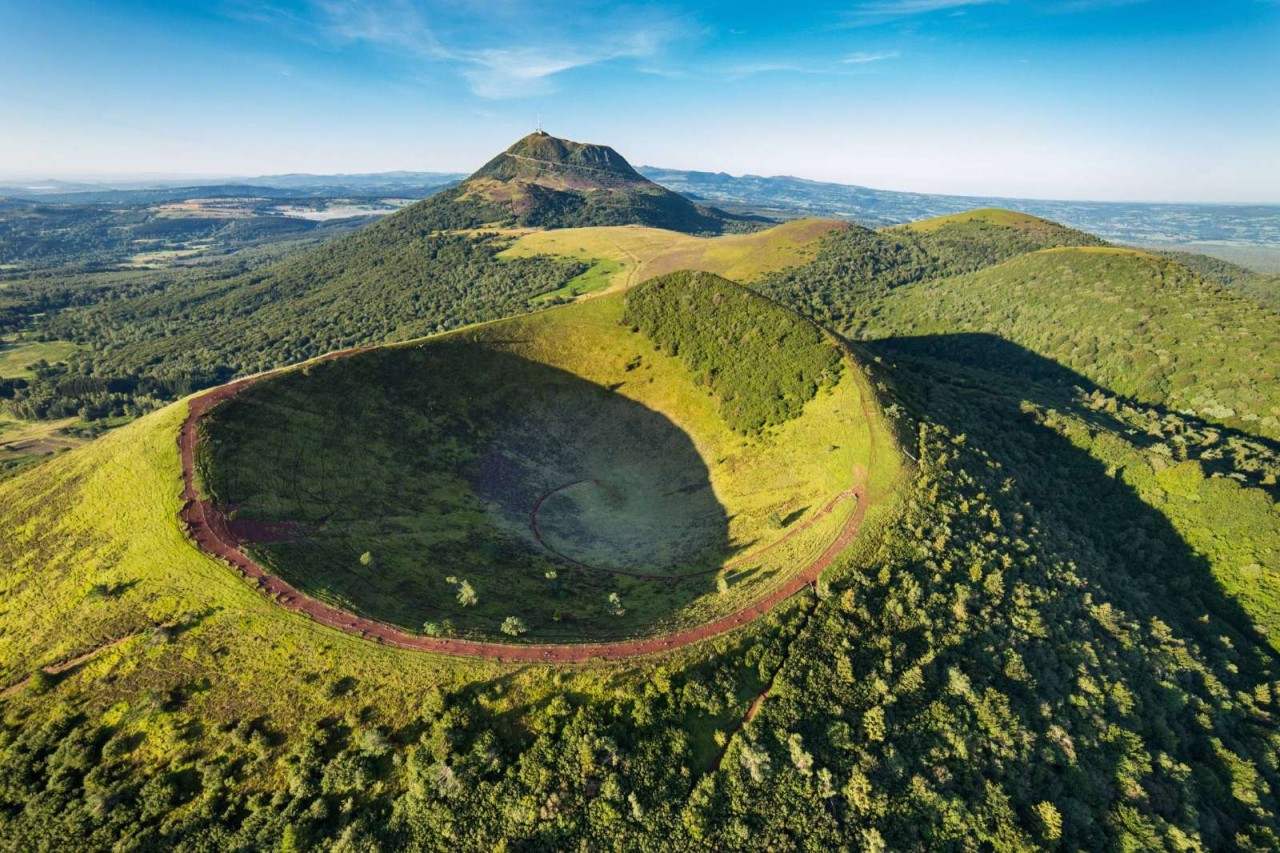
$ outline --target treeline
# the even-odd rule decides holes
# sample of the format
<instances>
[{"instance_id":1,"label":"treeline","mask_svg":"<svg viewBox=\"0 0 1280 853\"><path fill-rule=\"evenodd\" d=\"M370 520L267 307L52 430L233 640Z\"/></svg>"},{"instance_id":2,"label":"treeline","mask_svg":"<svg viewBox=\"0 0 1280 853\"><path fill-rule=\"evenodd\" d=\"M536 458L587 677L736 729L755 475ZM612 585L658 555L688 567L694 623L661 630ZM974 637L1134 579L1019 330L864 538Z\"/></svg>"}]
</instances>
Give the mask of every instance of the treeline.
<instances>
[{"instance_id":1,"label":"treeline","mask_svg":"<svg viewBox=\"0 0 1280 853\"><path fill-rule=\"evenodd\" d=\"M874 300L903 285L976 271L1031 251L1062 246L1096 246L1105 244L1093 235L1027 216L1021 228L975 216L971 218L949 217L943 224L926 228L906 226L873 231L856 225L838 230L823 238L816 257L807 264L767 276L752 287L837 329L854 329L874 307Z\"/></svg>"},{"instance_id":2,"label":"treeline","mask_svg":"<svg viewBox=\"0 0 1280 853\"><path fill-rule=\"evenodd\" d=\"M840 351L814 324L740 286L712 274L683 271L648 280L627 293L623 320L651 339L663 351L682 360L717 396L721 415L732 429L749 434L797 417L819 389L836 381L840 371Z\"/></svg>"},{"instance_id":3,"label":"treeline","mask_svg":"<svg viewBox=\"0 0 1280 853\"><path fill-rule=\"evenodd\" d=\"M1180 264L1141 253L1126 251L1065 250L1028 255L970 276L918 284L889 293L849 332L863 338L990 333L1018 344L1124 396L1164 406L1270 439L1280 439L1280 335L1280 314L1226 288L1203 280Z\"/></svg>"}]
</instances>

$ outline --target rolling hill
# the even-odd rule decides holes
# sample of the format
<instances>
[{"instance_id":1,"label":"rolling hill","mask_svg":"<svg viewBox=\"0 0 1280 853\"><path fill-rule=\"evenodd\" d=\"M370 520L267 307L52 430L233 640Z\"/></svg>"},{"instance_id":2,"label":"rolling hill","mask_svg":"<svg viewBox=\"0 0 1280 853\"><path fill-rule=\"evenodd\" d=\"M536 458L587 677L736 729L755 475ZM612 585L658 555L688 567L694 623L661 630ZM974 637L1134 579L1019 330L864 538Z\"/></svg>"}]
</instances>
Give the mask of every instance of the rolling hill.
<instances>
[{"instance_id":1,"label":"rolling hill","mask_svg":"<svg viewBox=\"0 0 1280 853\"><path fill-rule=\"evenodd\" d=\"M1280 439L1280 393L1275 366L1280 363L1279 315L1225 287L1205 281L1180 264L1135 250L1074 247L1032 252L968 276L934 281L892 291L854 334L864 338L979 333L996 334L1067 367L1122 396L1165 407L1271 439Z\"/></svg>"}]
</instances>

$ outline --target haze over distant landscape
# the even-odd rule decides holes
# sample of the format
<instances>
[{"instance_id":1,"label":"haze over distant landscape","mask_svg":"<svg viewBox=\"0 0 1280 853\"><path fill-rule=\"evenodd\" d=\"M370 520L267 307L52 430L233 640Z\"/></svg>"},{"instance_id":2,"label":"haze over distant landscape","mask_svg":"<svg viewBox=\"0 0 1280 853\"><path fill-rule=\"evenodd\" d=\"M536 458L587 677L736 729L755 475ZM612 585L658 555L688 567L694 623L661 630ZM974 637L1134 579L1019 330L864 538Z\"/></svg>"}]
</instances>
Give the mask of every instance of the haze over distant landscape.
<instances>
[{"instance_id":1,"label":"haze over distant landscape","mask_svg":"<svg viewBox=\"0 0 1280 853\"><path fill-rule=\"evenodd\" d=\"M0 10L1 175L35 178L108 173L247 175L293 172L472 171L477 151L499 150L543 117L549 127L621 146L634 161L671 168L801 177L903 191L1001 197L1143 201L1280 202L1280 6L1267 0L1047 0L863 0L782 5L762 2L644 3L612 8L588 2L457 4L393 0L244 2L240 0L91 2L6 3Z\"/></svg>"}]
</instances>

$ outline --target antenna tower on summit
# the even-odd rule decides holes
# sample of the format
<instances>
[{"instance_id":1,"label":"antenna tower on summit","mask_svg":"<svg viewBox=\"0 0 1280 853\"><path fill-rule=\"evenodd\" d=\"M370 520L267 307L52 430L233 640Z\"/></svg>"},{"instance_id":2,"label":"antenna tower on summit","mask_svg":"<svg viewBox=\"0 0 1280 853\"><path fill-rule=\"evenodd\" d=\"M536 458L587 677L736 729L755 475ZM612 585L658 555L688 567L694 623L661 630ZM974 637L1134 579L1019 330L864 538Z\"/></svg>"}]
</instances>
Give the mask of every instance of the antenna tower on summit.
<instances>
[{"instance_id":1,"label":"antenna tower on summit","mask_svg":"<svg viewBox=\"0 0 1280 853\"><path fill-rule=\"evenodd\" d=\"M536 133L540 134L546 133L543 129L540 113L537 118Z\"/></svg>"}]
</instances>

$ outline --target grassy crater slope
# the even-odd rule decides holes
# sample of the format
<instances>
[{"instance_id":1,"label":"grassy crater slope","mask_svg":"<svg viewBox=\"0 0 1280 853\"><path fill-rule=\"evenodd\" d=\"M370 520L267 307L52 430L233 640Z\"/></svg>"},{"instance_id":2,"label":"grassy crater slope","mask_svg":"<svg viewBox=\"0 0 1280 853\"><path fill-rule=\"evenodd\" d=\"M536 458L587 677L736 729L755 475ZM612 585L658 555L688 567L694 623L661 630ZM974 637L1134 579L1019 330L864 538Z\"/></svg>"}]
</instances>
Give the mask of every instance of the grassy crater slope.
<instances>
[{"instance_id":1,"label":"grassy crater slope","mask_svg":"<svg viewBox=\"0 0 1280 853\"><path fill-rule=\"evenodd\" d=\"M629 771L652 781L640 789L651 821L672 822L681 801L666 792L682 765L703 772L718 749L711 733L739 718L775 667L799 622L798 606L784 605L775 614L729 637L651 661L620 667L514 667L401 650L328 629L278 607L220 562L194 549L179 527L181 479L176 435L187 408L179 402L0 485L0 811L0 850L27 849L32 838L51 849L275 849L331 847L342 833L361 838L371 814L390 820L393 798L435 792L438 771L462 793L504 778L520 790L492 794L492 803L544 801L568 778L576 791L566 812L584 814L597 771L625 750ZM491 848L514 820L496 804L488 818L400 816L386 846L446 850ZM575 721L576 705L635 703L636 715L614 731L594 708ZM536 805L514 819L527 839L541 826ZM614 752L595 760L606 740Z\"/></svg>"},{"instance_id":2,"label":"grassy crater slope","mask_svg":"<svg viewBox=\"0 0 1280 853\"><path fill-rule=\"evenodd\" d=\"M975 274L914 285L888 293L862 331L863 337L914 336L977 332L997 334L1076 371L1119 394L1179 410L1272 439L1280 438L1280 395L1276 367L1280 362L1279 316L1251 300L1201 278L1180 264L1132 250L1079 247L1034 252Z\"/></svg>"},{"instance_id":3,"label":"grassy crater slope","mask_svg":"<svg viewBox=\"0 0 1280 853\"><path fill-rule=\"evenodd\" d=\"M520 619L527 639L574 641L665 633L735 611L810 563L834 538L857 505L847 491L869 475L885 486L892 475L888 441L867 413L869 391L859 370L841 368L841 351L804 320L723 280L676 278L644 284L641 291L679 302L681 291L716 288L722 304L701 314L704 326L729 330L760 322L772 329L790 329L781 348L758 351L754 375L736 374L789 405L742 431L736 400L751 399L721 381L705 385L706 364L693 369L623 321L624 302L620 295L299 369L264 381L213 412L202 445L201 474L205 488L257 542L250 549L265 566L308 594L414 631L497 638L508 617ZM284 538L262 533L283 524L292 528Z\"/></svg>"}]
</instances>

